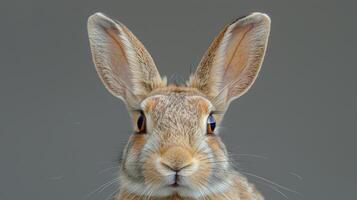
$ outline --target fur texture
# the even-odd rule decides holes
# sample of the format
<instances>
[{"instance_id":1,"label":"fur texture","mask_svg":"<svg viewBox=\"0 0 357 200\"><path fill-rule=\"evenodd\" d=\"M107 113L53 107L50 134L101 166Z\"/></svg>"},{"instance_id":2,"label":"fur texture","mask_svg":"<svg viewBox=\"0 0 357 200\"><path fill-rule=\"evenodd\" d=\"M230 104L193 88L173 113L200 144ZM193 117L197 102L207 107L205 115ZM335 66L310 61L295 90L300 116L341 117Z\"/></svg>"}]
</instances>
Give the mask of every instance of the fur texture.
<instances>
[{"instance_id":1,"label":"fur texture","mask_svg":"<svg viewBox=\"0 0 357 200\"><path fill-rule=\"evenodd\" d=\"M225 199L244 200L259 200L263 198L253 185L249 184L245 177L232 168L225 146L219 138L219 127L215 129L213 133L207 134L207 120L210 115L214 117L218 126L225 111L231 101L245 93L251 86L255 80L262 64L267 44L270 28L270 20L267 15L260 13L255 13L239 19L226 26L214 40L198 66L197 70L190 78L185 86L168 85L165 78L161 78L150 55L136 37L122 24L111 19L99 12L89 17L88 24L89 39L94 62L99 76L106 87L113 95L123 100L126 104L134 125L140 116L145 116L146 129L144 133L138 133L138 128L134 126L134 134L130 137L123 154L123 160L120 167L120 191L116 196L116 200L146 200L221 200Z\"/></svg>"}]
</instances>

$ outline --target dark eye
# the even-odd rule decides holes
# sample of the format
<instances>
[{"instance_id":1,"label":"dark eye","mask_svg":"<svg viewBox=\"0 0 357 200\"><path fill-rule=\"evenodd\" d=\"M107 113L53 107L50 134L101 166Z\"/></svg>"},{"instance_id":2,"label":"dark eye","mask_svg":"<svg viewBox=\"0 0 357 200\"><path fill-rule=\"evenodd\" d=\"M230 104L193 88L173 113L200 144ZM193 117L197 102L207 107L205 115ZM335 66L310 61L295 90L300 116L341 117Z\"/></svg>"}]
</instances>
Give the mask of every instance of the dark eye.
<instances>
[{"instance_id":1,"label":"dark eye","mask_svg":"<svg viewBox=\"0 0 357 200\"><path fill-rule=\"evenodd\" d=\"M137 121L137 129L138 131L136 132L141 133L146 133L146 119L143 113L140 113L138 118Z\"/></svg>"},{"instance_id":2,"label":"dark eye","mask_svg":"<svg viewBox=\"0 0 357 200\"><path fill-rule=\"evenodd\" d=\"M213 134L216 126L216 122L213 116L211 115L209 115L207 119L207 134Z\"/></svg>"}]
</instances>

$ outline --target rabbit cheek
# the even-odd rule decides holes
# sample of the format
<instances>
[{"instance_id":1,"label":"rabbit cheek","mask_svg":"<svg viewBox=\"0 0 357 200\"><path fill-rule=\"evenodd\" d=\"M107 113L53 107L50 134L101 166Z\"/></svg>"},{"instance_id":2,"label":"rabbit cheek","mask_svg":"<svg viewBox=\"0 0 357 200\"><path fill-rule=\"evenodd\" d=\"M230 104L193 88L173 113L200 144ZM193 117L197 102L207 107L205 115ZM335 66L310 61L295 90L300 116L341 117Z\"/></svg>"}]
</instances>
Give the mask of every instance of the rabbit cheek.
<instances>
[{"instance_id":1,"label":"rabbit cheek","mask_svg":"<svg viewBox=\"0 0 357 200\"><path fill-rule=\"evenodd\" d=\"M225 173L229 167L229 161L226 155L225 147L218 137L212 137L207 140L208 147L209 146L212 151L213 156L211 157L214 157L214 162L213 160L211 164L212 166L212 176L210 177L214 176L216 180L217 179L222 179L225 177Z\"/></svg>"},{"instance_id":2,"label":"rabbit cheek","mask_svg":"<svg viewBox=\"0 0 357 200\"><path fill-rule=\"evenodd\" d=\"M134 155L135 157L139 155L146 142L146 139L144 135L136 134L131 136L131 140L130 140L132 145L131 146L130 150L130 154Z\"/></svg>"},{"instance_id":3,"label":"rabbit cheek","mask_svg":"<svg viewBox=\"0 0 357 200\"><path fill-rule=\"evenodd\" d=\"M144 136L140 135L132 135L126 147L125 153L124 156L124 161L125 163L123 167L123 171L130 177L137 179L141 177L142 177L141 169L141 165L139 163L138 165L140 158L140 153L142 148L145 143L145 139Z\"/></svg>"},{"instance_id":4,"label":"rabbit cheek","mask_svg":"<svg viewBox=\"0 0 357 200\"><path fill-rule=\"evenodd\" d=\"M140 159L140 155L143 148L146 142L145 135L135 134L133 135L132 135L127 147L128 148L127 159L126 157L126 162L130 164L137 164L134 166L138 166L138 163Z\"/></svg>"},{"instance_id":5,"label":"rabbit cheek","mask_svg":"<svg viewBox=\"0 0 357 200\"><path fill-rule=\"evenodd\" d=\"M225 147L224 147L222 142L221 142L219 138L215 137L210 137L207 139L207 143L210 148L217 159L219 159L219 161L223 161L220 159L226 159Z\"/></svg>"},{"instance_id":6,"label":"rabbit cheek","mask_svg":"<svg viewBox=\"0 0 357 200\"><path fill-rule=\"evenodd\" d=\"M209 177L212 171L211 164L208 162L199 161L200 160L206 160L209 158L206 156L200 158L200 156L195 159L197 159L199 163L198 164L198 170L197 170L189 176L187 176L188 181L193 187L193 188L204 185L207 185L209 180Z\"/></svg>"},{"instance_id":7,"label":"rabbit cheek","mask_svg":"<svg viewBox=\"0 0 357 200\"><path fill-rule=\"evenodd\" d=\"M145 159L142 168L143 166L143 174L145 182L145 185L159 185L163 182L162 181L164 178L161 174L157 169L157 163L159 163L159 156L155 154L150 154L152 155L147 155L146 159Z\"/></svg>"}]
</instances>

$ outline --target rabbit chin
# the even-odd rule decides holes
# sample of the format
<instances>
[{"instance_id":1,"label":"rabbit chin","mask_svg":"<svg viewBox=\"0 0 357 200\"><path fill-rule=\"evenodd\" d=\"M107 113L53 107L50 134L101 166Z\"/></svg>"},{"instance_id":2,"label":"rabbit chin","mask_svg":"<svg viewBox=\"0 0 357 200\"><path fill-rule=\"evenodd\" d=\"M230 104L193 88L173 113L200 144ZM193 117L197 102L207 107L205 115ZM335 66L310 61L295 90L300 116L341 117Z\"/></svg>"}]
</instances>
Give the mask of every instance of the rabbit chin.
<instances>
[{"instance_id":1,"label":"rabbit chin","mask_svg":"<svg viewBox=\"0 0 357 200\"><path fill-rule=\"evenodd\" d=\"M174 187L166 184L160 185L155 185L147 186L146 184L142 183L133 182L129 180L122 180L120 186L121 184L121 188L128 192L135 194L139 196L145 196L149 193L151 197L167 197L175 195L178 195L182 197L191 198L200 198L214 194L219 194L224 192L228 190L231 185L232 187L232 180L229 178L223 182L217 182L213 183L208 186L204 187L200 187L192 186L187 182L184 184Z\"/></svg>"}]
</instances>

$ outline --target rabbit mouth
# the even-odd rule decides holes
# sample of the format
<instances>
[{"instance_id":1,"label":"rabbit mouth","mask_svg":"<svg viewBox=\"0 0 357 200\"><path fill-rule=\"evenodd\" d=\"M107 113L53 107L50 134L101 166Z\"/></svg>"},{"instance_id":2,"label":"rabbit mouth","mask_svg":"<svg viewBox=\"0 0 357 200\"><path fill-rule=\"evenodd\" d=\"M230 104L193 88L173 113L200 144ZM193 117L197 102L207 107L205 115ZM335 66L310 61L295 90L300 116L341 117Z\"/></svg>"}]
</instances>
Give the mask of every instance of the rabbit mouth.
<instances>
[{"instance_id":1,"label":"rabbit mouth","mask_svg":"<svg viewBox=\"0 0 357 200\"><path fill-rule=\"evenodd\" d=\"M171 187L176 188L180 186L182 186L181 179L182 179L182 175L181 177L178 173L176 173L173 178L173 180L171 184L168 185Z\"/></svg>"},{"instance_id":2,"label":"rabbit mouth","mask_svg":"<svg viewBox=\"0 0 357 200\"><path fill-rule=\"evenodd\" d=\"M176 188L180 186L176 181L175 183L171 184L170 183L170 187Z\"/></svg>"},{"instance_id":3,"label":"rabbit mouth","mask_svg":"<svg viewBox=\"0 0 357 200\"><path fill-rule=\"evenodd\" d=\"M175 179L175 182L169 185L171 187L176 188L180 186L180 185Z\"/></svg>"}]
</instances>

